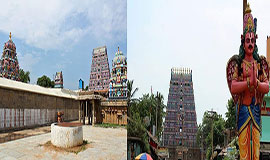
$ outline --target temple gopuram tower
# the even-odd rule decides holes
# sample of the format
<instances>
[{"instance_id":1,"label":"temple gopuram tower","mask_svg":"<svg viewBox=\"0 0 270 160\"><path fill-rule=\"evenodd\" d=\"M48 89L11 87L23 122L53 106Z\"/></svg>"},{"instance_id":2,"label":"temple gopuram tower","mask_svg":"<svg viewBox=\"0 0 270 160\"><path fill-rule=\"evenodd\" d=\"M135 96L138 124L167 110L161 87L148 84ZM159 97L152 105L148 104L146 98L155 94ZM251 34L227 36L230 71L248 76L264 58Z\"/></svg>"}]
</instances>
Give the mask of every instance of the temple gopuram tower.
<instances>
[{"instance_id":1,"label":"temple gopuram tower","mask_svg":"<svg viewBox=\"0 0 270 160\"><path fill-rule=\"evenodd\" d=\"M63 76L62 71L60 72L56 72L56 74L54 78L54 84L55 82L54 87L55 88L63 88Z\"/></svg>"},{"instance_id":2,"label":"temple gopuram tower","mask_svg":"<svg viewBox=\"0 0 270 160\"><path fill-rule=\"evenodd\" d=\"M126 99L127 97L127 60L125 56L123 55L122 51L119 51L119 46L118 48L118 52L116 52L113 61L111 74L109 92L109 99Z\"/></svg>"},{"instance_id":3,"label":"temple gopuram tower","mask_svg":"<svg viewBox=\"0 0 270 160\"><path fill-rule=\"evenodd\" d=\"M178 68L171 68L171 76L168 100L166 111L166 115L164 125L164 133L163 138L164 146L167 146L169 148L174 148L175 153L171 153L169 149L170 155L174 155L178 160L177 154L182 152L182 156L189 148L196 148L197 121L195 107L193 86L192 77L192 70L188 69ZM177 148L181 148L178 151Z\"/></svg>"},{"instance_id":4,"label":"temple gopuram tower","mask_svg":"<svg viewBox=\"0 0 270 160\"><path fill-rule=\"evenodd\" d=\"M100 47L93 49L92 56L92 60L90 76L89 85L89 90L91 91L95 91L108 90L109 88L110 74L109 65L108 61L107 50L106 46L102 46L104 47Z\"/></svg>"},{"instance_id":5,"label":"temple gopuram tower","mask_svg":"<svg viewBox=\"0 0 270 160\"><path fill-rule=\"evenodd\" d=\"M0 62L0 77L2 77L13 80L20 81L19 74L19 67L16 50L16 47L11 38L11 33L10 31L9 39L4 45L3 51Z\"/></svg>"}]
</instances>

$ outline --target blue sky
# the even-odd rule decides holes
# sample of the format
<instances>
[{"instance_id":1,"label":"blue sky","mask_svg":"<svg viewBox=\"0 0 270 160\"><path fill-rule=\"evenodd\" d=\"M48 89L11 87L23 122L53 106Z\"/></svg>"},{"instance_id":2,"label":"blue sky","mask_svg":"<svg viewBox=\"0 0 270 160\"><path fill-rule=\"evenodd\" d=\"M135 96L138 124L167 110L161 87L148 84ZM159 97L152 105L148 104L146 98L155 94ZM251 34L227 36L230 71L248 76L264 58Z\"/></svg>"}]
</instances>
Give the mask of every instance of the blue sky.
<instances>
[{"instance_id":1,"label":"blue sky","mask_svg":"<svg viewBox=\"0 0 270 160\"><path fill-rule=\"evenodd\" d=\"M78 81L81 77L88 86L92 53L93 48L106 45L107 46L110 69L111 69L111 62L119 45L125 55L127 55L127 2L122 0L101 0L81 1L47 0L49 1L34 0L24 1L17 0L13 1L0 1L1 6L5 6L5 9L0 9L0 46L4 44L9 38L9 32L12 32L12 39L16 46L18 55L19 66L26 71L30 71L31 84L36 84L37 78L46 75L52 79L55 72L63 71L64 81L64 87L73 90L78 89Z\"/></svg>"},{"instance_id":2,"label":"blue sky","mask_svg":"<svg viewBox=\"0 0 270 160\"><path fill-rule=\"evenodd\" d=\"M243 1L228 0L224 1L210 0L191 0L187 1L181 0L136 0L132 1L128 1L127 13L128 17L127 23L128 33L128 56L129 60L128 79L134 79L134 85L140 89L136 95L139 98L142 94L151 92L151 85L153 88L153 92L159 91L164 95L166 105L168 96L170 77L170 69L173 67L187 67L193 69L193 82L195 98L195 102L198 124L202 121L203 113L207 110L211 110L212 108L225 117L227 101L231 97L226 80L226 74L225 70L227 62L231 56L238 53L242 31L242 9ZM270 0L251 1L249 0L253 16L258 18L258 23L257 30L258 38L257 43L260 55L266 55L266 36L270 34L270 12L269 8L270 4Z\"/></svg>"}]
</instances>

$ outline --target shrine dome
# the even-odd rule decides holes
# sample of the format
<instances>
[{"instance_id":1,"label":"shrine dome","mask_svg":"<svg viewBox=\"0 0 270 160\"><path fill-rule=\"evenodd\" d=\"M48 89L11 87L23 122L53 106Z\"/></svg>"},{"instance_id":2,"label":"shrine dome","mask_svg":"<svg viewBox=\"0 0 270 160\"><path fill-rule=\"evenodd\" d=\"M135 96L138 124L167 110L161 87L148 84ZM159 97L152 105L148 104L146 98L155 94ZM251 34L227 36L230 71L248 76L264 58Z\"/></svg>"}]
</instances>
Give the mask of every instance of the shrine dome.
<instances>
[{"instance_id":1,"label":"shrine dome","mask_svg":"<svg viewBox=\"0 0 270 160\"><path fill-rule=\"evenodd\" d=\"M16 51L16 47L11 38L11 33L10 31L9 39L4 45L4 50L7 49L9 49L13 51Z\"/></svg>"},{"instance_id":2,"label":"shrine dome","mask_svg":"<svg viewBox=\"0 0 270 160\"><path fill-rule=\"evenodd\" d=\"M127 63L127 58L123 55L122 51L119 51L119 46L118 49L118 53L117 51L113 60L113 65L112 63L113 66L118 65L122 65L120 64L126 65Z\"/></svg>"}]
</instances>

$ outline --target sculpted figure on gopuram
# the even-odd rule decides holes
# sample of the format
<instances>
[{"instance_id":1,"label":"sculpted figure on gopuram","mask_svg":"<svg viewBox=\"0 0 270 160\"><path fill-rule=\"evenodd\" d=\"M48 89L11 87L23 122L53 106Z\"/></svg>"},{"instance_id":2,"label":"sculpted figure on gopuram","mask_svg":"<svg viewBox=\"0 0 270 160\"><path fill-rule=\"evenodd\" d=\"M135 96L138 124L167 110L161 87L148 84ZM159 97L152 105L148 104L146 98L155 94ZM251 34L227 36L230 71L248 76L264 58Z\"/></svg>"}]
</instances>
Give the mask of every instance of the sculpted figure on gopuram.
<instances>
[{"instance_id":1,"label":"sculpted figure on gopuram","mask_svg":"<svg viewBox=\"0 0 270 160\"><path fill-rule=\"evenodd\" d=\"M228 85L234 101L236 105L236 119L238 135L239 148L240 160L259 160L260 148L261 119L261 107L263 102L263 98L265 94L269 92L269 66L264 56L259 56L257 47L256 42L257 36L256 32L257 26L257 19L252 16L250 7L248 3L245 13L243 21L243 35L241 35L241 43L238 55L231 57L227 64L226 72Z\"/></svg>"}]
</instances>

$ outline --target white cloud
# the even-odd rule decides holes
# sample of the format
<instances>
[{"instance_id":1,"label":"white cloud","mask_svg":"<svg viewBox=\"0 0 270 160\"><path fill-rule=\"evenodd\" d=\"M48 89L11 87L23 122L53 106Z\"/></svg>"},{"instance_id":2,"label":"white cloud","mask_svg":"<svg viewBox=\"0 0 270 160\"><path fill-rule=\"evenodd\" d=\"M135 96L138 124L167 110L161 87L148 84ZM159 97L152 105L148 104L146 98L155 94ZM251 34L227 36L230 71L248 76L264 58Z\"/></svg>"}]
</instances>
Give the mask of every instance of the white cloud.
<instances>
[{"instance_id":1,"label":"white cloud","mask_svg":"<svg viewBox=\"0 0 270 160\"><path fill-rule=\"evenodd\" d=\"M46 50L55 49L64 50L69 49L72 45L80 40L84 36L93 36L97 39L104 39L104 36L109 39L121 39L126 33L126 2L118 0L113 2L109 0L98 1L94 0L90 1L75 1L53 0L42 1L40 0L34 0L24 1L17 0L13 1L1 1L0 5L4 6L0 11L0 31L7 34L10 32L17 38L21 39L31 46Z\"/></svg>"},{"instance_id":2,"label":"white cloud","mask_svg":"<svg viewBox=\"0 0 270 160\"><path fill-rule=\"evenodd\" d=\"M20 69L23 69L25 71L30 71L31 74L32 68L32 67L40 61L40 56L36 55L38 54L32 53L26 53L22 54L19 52L18 51L17 56L20 61L19 60Z\"/></svg>"}]
</instances>

